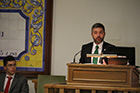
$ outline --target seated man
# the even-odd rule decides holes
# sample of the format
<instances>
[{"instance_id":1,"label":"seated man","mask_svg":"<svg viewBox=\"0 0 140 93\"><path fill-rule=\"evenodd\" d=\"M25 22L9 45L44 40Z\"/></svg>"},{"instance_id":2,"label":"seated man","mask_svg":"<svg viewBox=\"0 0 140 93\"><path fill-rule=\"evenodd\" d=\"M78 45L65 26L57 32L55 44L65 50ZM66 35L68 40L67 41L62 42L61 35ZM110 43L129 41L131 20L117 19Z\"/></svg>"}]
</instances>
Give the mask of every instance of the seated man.
<instances>
[{"instance_id":1,"label":"seated man","mask_svg":"<svg viewBox=\"0 0 140 93\"><path fill-rule=\"evenodd\" d=\"M0 75L0 93L29 93L29 88L27 83L27 79L23 76L19 74L16 74L16 61L14 57L12 56L8 56L4 58L3 61L3 65L4 65L3 67L6 72L7 73L1 74Z\"/></svg>"}]
</instances>

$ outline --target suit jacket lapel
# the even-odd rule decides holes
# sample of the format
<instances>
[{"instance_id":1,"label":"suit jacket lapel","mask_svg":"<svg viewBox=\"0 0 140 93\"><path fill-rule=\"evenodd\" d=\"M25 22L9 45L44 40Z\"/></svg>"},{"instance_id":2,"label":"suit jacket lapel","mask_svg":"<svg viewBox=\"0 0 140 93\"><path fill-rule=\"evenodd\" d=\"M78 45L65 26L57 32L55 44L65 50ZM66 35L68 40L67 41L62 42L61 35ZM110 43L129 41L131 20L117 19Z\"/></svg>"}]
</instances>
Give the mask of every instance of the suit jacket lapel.
<instances>
[{"instance_id":1,"label":"suit jacket lapel","mask_svg":"<svg viewBox=\"0 0 140 93\"><path fill-rule=\"evenodd\" d=\"M103 42L103 46L102 51L103 54L106 53L107 49L106 42Z\"/></svg>"},{"instance_id":2,"label":"suit jacket lapel","mask_svg":"<svg viewBox=\"0 0 140 93\"><path fill-rule=\"evenodd\" d=\"M93 41L87 49L87 54L91 54L92 53ZM87 57L87 61L86 59L87 62L91 62L91 57Z\"/></svg>"},{"instance_id":3,"label":"suit jacket lapel","mask_svg":"<svg viewBox=\"0 0 140 93\"><path fill-rule=\"evenodd\" d=\"M18 81L18 75L16 73L15 76L10 88L10 91L8 92L11 92L13 88L14 88Z\"/></svg>"}]
</instances>

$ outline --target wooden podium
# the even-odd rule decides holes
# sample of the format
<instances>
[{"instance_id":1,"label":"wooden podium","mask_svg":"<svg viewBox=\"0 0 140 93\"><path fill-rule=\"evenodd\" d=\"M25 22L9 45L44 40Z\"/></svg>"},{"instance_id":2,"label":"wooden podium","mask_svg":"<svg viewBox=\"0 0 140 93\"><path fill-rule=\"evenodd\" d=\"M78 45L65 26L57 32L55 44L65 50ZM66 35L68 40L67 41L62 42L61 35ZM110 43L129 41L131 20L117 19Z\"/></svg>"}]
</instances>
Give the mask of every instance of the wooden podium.
<instances>
[{"instance_id":1,"label":"wooden podium","mask_svg":"<svg viewBox=\"0 0 140 93\"><path fill-rule=\"evenodd\" d=\"M86 90L87 91L86 93L99 93L99 92L97 91L101 91L100 93L101 93L105 91L106 92L107 90L107 93L112 93L112 91L123 91L123 93L128 93L132 91L132 93L138 93L140 92L139 81L139 76L140 72L139 71L135 66L117 65L102 65L84 64L71 64L69 63L67 64L68 68L68 78L66 83L46 84L44 86L44 93L80 93L84 93L86 92L82 90Z\"/></svg>"},{"instance_id":2,"label":"wooden podium","mask_svg":"<svg viewBox=\"0 0 140 93\"><path fill-rule=\"evenodd\" d=\"M67 64L68 68L68 75L67 84L70 85L77 85L100 86L118 87L139 87L139 76L140 72L139 71L135 66L119 65L101 65L85 64L71 64L69 63Z\"/></svg>"}]
</instances>

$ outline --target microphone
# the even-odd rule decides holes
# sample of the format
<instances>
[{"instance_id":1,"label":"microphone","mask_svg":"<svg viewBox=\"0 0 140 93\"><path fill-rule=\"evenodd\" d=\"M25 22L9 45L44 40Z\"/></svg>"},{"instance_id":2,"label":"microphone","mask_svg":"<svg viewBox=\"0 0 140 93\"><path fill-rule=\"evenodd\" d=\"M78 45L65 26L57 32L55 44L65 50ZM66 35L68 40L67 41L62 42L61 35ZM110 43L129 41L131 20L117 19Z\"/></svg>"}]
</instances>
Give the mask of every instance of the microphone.
<instances>
[{"instance_id":1,"label":"microphone","mask_svg":"<svg viewBox=\"0 0 140 93\"><path fill-rule=\"evenodd\" d=\"M81 52L81 50L75 54L73 60L72 64L73 63L77 63L75 61L76 56Z\"/></svg>"}]
</instances>

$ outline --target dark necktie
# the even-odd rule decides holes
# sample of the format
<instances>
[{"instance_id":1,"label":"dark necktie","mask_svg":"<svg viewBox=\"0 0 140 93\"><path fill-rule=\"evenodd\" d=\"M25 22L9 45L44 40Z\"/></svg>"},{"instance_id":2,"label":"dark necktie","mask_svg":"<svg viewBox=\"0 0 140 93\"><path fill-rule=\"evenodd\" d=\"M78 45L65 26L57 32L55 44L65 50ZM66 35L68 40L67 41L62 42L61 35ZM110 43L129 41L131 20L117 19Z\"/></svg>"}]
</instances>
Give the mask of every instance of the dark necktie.
<instances>
[{"instance_id":1,"label":"dark necktie","mask_svg":"<svg viewBox=\"0 0 140 93\"><path fill-rule=\"evenodd\" d=\"M11 77L7 77L8 79L5 89L4 93L8 93L9 88L11 79L13 78Z\"/></svg>"},{"instance_id":2,"label":"dark necktie","mask_svg":"<svg viewBox=\"0 0 140 93\"><path fill-rule=\"evenodd\" d=\"M93 64L97 64L98 58L99 57L93 57ZM99 46L97 44L96 46L96 51L95 49L94 54L98 54L98 50Z\"/></svg>"}]
</instances>

